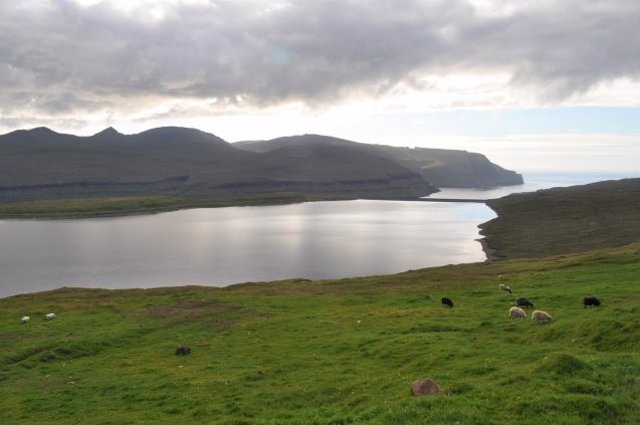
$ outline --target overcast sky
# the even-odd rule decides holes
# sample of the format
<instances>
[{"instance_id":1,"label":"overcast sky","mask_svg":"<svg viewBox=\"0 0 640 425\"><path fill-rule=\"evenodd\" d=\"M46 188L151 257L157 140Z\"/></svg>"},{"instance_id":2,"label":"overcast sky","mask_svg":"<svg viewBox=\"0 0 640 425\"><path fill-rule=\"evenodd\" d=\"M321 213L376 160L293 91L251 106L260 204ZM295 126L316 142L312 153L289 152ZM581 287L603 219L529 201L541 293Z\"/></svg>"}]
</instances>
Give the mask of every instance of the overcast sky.
<instances>
[{"instance_id":1,"label":"overcast sky","mask_svg":"<svg viewBox=\"0 0 640 425\"><path fill-rule=\"evenodd\" d=\"M136 132L162 125L185 125L210 131L230 141L312 132L375 142L428 145L429 141L507 138L519 135L578 137L585 134L639 141L640 127L640 0L583 1L419 0L372 1L358 0L313 1L215 0L24 0L0 2L0 132L45 125L62 132L90 135L110 125L125 133Z\"/></svg>"}]
</instances>

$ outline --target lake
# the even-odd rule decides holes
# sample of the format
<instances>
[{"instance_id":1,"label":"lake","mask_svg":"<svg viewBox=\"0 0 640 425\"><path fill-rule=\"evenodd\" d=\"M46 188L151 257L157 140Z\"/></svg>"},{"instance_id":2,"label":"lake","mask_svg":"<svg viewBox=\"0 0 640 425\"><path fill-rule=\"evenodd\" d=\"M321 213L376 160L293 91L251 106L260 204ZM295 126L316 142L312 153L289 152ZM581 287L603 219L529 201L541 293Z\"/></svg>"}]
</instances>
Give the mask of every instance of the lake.
<instances>
[{"instance_id":1,"label":"lake","mask_svg":"<svg viewBox=\"0 0 640 425\"><path fill-rule=\"evenodd\" d=\"M438 265L482 261L486 258L479 243L477 225L494 217L494 212L483 204L356 200L350 201L322 202L275 206L196 209L149 215L92 219L60 220L0 220L0 297L67 286L114 288L150 287L193 284L219 286L248 281L265 281L298 277L316 279L392 273Z\"/></svg>"},{"instance_id":2,"label":"lake","mask_svg":"<svg viewBox=\"0 0 640 425\"><path fill-rule=\"evenodd\" d=\"M478 225L496 216L485 204L356 200L256 207L238 207L187 210L151 215L109 218L69 220L0 220L0 297L67 286L114 288L152 287L190 284L224 286L234 283L295 278L321 279L392 273L440 265L482 261L486 258L479 243ZM552 173L525 173L525 184L487 190L445 189L431 197L485 199L503 196L511 193L635 176L621 173Z\"/></svg>"}]
</instances>

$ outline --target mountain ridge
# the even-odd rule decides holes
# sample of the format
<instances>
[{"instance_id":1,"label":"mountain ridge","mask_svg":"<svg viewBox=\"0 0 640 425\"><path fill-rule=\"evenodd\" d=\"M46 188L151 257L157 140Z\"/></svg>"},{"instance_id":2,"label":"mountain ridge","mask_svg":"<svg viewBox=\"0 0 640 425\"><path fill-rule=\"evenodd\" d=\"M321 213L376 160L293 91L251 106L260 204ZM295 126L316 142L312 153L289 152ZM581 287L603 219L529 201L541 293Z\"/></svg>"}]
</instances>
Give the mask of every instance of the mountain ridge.
<instances>
[{"instance_id":1,"label":"mountain ridge","mask_svg":"<svg viewBox=\"0 0 640 425\"><path fill-rule=\"evenodd\" d=\"M192 128L167 126L150 129L136 134L123 134L109 127L91 136L80 136L58 133L45 127L16 131L0 136L0 201L14 201L72 197L164 195L222 199L244 198L282 192L331 199L373 198L382 199L415 198L433 193L438 190L421 167L428 163L425 155L435 155L439 150L420 150L379 145L370 145L327 136L311 135L311 142L306 142L298 136L279 139L293 141L273 150L269 144L264 152L252 150L248 144L230 143L213 134ZM487 160L483 167L471 171L471 177L460 184L467 184L475 178L479 186L486 185L485 171L498 167ZM462 158L470 158L477 154L453 150ZM411 152L419 152L419 158L413 158ZM451 166L439 159L443 168Z\"/></svg>"},{"instance_id":2,"label":"mountain ridge","mask_svg":"<svg viewBox=\"0 0 640 425\"><path fill-rule=\"evenodd\" d=\"M522 184L523 180L521 175L492 163L482 154L461 150L455 150L417 147L413 148L361 143L329 136L314 134L306 134L297 136L287 136L274 139L258 141L243 141L233 143L239 148L259 153L263 153L288 147L304 144L318 144L337 147L348 146L370 154L387 158L410 170L418 173L427 181L437 187L489 188L498 186Z\"/></svg>"}]
</instances>

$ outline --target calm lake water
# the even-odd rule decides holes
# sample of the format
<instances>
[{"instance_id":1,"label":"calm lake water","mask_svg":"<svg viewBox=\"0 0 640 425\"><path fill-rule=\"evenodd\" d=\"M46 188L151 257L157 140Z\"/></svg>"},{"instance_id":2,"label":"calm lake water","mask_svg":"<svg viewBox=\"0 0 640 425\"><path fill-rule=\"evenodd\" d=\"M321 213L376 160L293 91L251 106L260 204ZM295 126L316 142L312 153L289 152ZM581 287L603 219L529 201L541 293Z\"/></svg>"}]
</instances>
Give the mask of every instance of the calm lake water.
<instances>
[{"instance_id":1,"label":"calm lake water","mask_svg":"<svg viewBox=\"0 0 640 425\"><path fill-rule=\"evenodd\" d=\"M483 261L485 257L478 242L477 225L494 217L494 212L483 204L376 201L357 200L260 207L239 207L187 210L153 215L77 220L0 220L0 297L67 286L114 288L147 287L193 284L219 286L248 281L264 281L298 277L316 279L391 273L445 264Z\"/></svg>"},{"instance_id":2,"label":"calm lake water","mask_svg":"<svg viewBox=\"0 0 640 425\"><path fill-rule=\"evenodd\" d=\"M197 209L152 215L111 218L71 220L0 220L0 297L67 286L114 288L149 287L192 284L220 286L249 281L265 281L298 277L316 279L393 273L438 265L483 261L485 257L478 242L478 225L496 216L485 204L375 201L349 201L308 203L282 206ZM489 190L447 189L431 197L485 199L503 196L511 193L635 176L628 174L568 174L524 173L526 184Z\"/></svg>"}]
</instances>

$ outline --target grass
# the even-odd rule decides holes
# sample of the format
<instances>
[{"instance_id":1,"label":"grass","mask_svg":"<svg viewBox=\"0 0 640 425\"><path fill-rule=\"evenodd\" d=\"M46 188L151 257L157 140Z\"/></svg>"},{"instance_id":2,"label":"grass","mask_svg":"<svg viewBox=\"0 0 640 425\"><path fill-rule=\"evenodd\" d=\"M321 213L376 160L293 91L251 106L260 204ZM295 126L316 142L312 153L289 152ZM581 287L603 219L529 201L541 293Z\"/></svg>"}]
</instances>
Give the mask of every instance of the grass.
<instances>
[{"instance_id":1,"label":"grass","mask_svg":"<svg viewBox=\"0 0 640 425\"><path fill-rule=\"evenodd\" d=\"M45 293L25 294L0 300L0 424L71 424L79 422L101 424L456 424L633 424L640 408L640 242L622 247L540 259L503 261L431 268L394 275L326 281L292 280L267 284L247 284L224 288L189 287L115 291L67 288ZM555 317L550 325L507 319L507 311L517 296L525 296ZM418 378L434 378L444 390L439 396L417 398L410 394L411 383ZM585 310L580 302L584 295L596 295L604 305ZM178 345L188 345L193 352L184 358L173 355ZM455 301L454 309L442 309L439 298L446 295ZM496 289L501 281L515 288L511 296ZM44 314L53 310L58 317L45 322ZM20 325L20 316L31 315L31 323Z\"/></svg>"},{"instance_id":2,"label":"grass","mask_svg":"<svg viewBox=\"0 0 640 425\"><path fill-rule=\"evenodd\" d=\"M194 198L171 196L136 196L69 198L11 202L0 203L0 218L6 219L25 218L75 218L109 216L155 213L190 208L203 208L236 206L281 204L301 202L311 200L323 200L319 197L315 198L291 192L262 194L249 197L226 199Z\"/></svg>"},{"instance_id":3,"label":"grass","mask_svg":"<svg viewBox=\"0 0 640 425\"><path fill-rule=\"evenodd\" d=\"M507 258L539 257L570 252L576 252L613 246L619 246L640 240L640 178L601 182L587 185L543 190L532 193L516 194L488 201L488 205L497 212L499 217L481 225L489 248L497 252L499 256Z\"/></svg>"}]
</instances>

